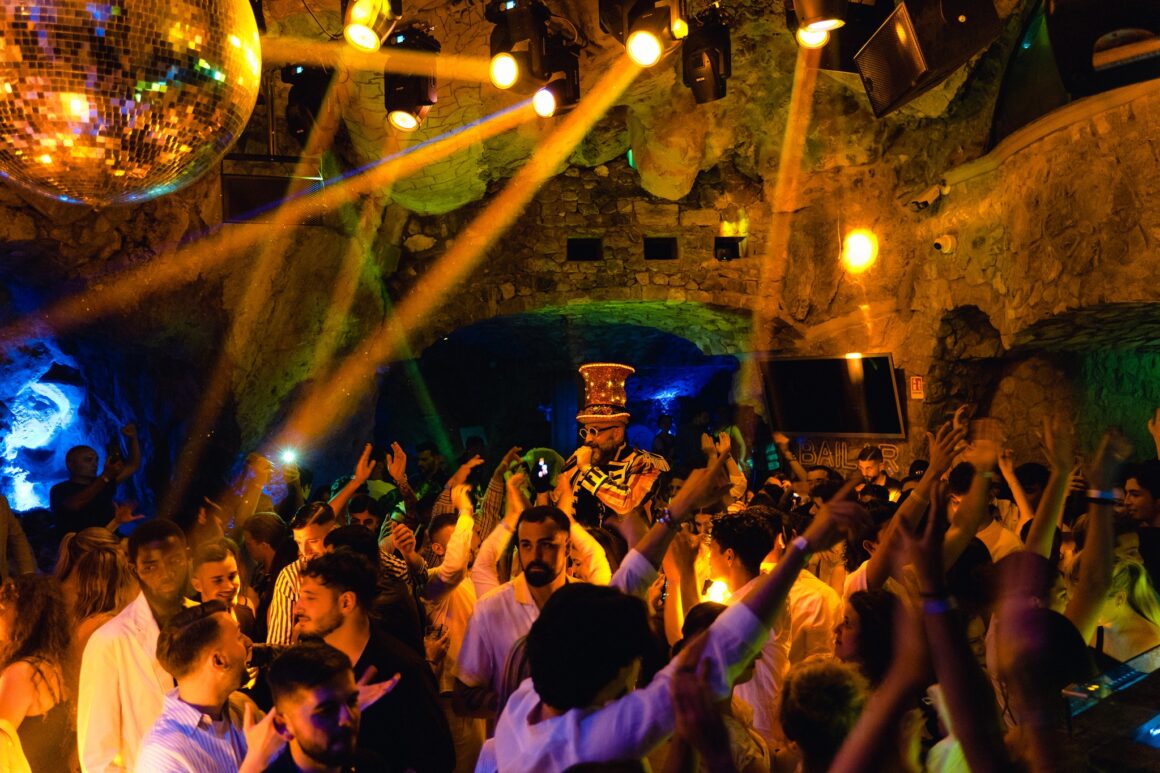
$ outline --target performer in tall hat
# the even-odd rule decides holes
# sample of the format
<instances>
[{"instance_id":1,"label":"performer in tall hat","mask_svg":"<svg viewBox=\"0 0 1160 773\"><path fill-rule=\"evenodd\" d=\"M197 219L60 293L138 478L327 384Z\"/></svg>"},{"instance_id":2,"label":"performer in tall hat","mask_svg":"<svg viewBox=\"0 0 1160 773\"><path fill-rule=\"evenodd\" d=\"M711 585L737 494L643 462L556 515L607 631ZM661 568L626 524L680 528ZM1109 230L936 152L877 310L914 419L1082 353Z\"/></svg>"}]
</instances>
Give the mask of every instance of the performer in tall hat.
<instances>
[{"instance_id":1,"label":"performer in tall hat","mask_svg":"<svg viewBox=\"0 0 1160 773\"><path fill-rule=\"evenodd\" d=\"M659 476L670 468L663 457L629 446L625 432L631 415L627 412L626 381L635 368L617 363L589 363L578 368L585 385L584 407L578 414L581 444L567 461L561 476L561 484L569 487L574 497L574 516L582 525L599 526L612 515L624 516L638 508L644 508L656 493Z\"/></svg>"}]
</instances>

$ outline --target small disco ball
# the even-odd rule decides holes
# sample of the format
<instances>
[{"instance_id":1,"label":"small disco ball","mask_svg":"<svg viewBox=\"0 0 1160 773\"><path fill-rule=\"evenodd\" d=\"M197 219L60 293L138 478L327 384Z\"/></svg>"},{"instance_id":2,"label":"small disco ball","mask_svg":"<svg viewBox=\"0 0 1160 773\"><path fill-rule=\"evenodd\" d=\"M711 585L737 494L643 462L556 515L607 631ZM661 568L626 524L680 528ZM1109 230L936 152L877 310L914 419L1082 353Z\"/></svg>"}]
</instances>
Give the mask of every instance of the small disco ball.
<instances>
[{"instance_id":1,"label":"small disco ball","mask_svg":"<svg viewBox=\"0 0 1160 773\"><path fill-rule=\"evenodd\" d=\"M6 0L0 7L0 176L24 188L63 201L102 206L143 201L175 191L201 176L224 155L245 127L255 105L261 81L261 52L255 16L248 0Z\"/></svg>"}]
</instances>

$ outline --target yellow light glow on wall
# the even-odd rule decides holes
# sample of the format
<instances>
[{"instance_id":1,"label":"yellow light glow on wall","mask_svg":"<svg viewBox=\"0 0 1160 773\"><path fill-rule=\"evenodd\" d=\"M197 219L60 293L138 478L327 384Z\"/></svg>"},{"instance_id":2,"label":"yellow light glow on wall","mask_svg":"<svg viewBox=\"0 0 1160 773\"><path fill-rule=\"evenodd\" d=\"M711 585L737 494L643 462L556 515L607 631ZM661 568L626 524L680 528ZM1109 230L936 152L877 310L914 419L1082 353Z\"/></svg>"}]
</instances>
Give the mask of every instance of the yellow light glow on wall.
<instances>
[{"instance_id":1,"label":"yellow light glow on wall","mask_svg":"<svg viewBox=\"0 0 1160 773\"><path fill-rule=\"evenodd\" d=\"M855 229L847 234L844 240L842 254L842 260L847 271L855 274L859 274L869 269L874 263L878 255L879 246L877 237L872 231L865 229Z\"/></svg>"}]
</instances>

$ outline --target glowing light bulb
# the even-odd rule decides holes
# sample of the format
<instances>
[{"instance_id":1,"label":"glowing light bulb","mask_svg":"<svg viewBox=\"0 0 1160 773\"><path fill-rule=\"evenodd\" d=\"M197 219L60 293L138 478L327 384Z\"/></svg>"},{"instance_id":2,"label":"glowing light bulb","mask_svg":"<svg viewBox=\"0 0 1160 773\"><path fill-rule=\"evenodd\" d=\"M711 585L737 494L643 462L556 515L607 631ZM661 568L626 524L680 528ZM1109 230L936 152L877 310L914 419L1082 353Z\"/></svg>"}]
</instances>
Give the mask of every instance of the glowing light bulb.
<instances>
[{"instance_id":1,"label":"glowing light bulb","mask_svg":"<svg viewBox=\"0 0 1160 773\"><path fill-rule=\"evenodd\" d=\"M353 23L344 27L344 36L348 43L358 50L366 52L378 52L381 42L378 35L368 25Z\"/></svg>"},{"instance_id":2,"label":"glowing light bulb","mask_svg":"<svg viewBox=\"0 0 1160 773\"><path fill-rule=\"evenodd\" d=\"M829 41L829 32L826 30L812 30L801 27L799 27L796 33L796 38L798 43L802 48L813 49L824 47Z\"/></svg>"},{"instance_id":3,"label":"glowing light bulb","mask_svg":"<svg viewBox=\"0 0 1160 773\"><path fill-rule=\"evenodd\" d=\"M689 26L687 21L678 17L672 23L670 28L675 40L681 40L688 36L689 30Z\"/></svg>"},{"instance_id":4,"label":"glowing light bulb","mask_svg":"<svg viewBox=\"0 0 1160 773\"><path fill-rule=\"evenodd\" d=\"M542 88L536 92L533 98L533 106L535 111L539 116L547 118L552 116L555 112L557 106L555 94L549 88Z\"/></svg>"},{"instance_id":5,"label":"glowing light bulb","mask_svg":"<svg viewBox=\"0 0 1160 773\"><path fill-rule=\"evenodd\" d=\"M650 67L656 64L659 60L663 51L659 38L653 32L639 30L630 34L626 42L626 49L629 56L634 62L643 67Z\"/></svg>"},{"instance_id":6,"label":"glowing light bulb","mask_svg":"<svg viewBox=\"0 0 1160 773\"><path fill-rule=\"evenodd\" d=\"M845 354L845 358L849 360L861 360L863 357L862 353L858 352L851 352Z\"/></svg>"},{"instance_id":7,"label":"glowing light bulb","mask_svg":"<svg viewBox=\"0 0 1160 773\"><path fill-rule=\"evenodd\" d=\"M395 110L388 113L388 119L392 126L401 131L410 132L417 130L419 123L418 118L410 112L399 110Z\"/></svg>"},{"instance_id":8,"label":"glowing light bulb","mask_svg":"<svg viewBox=\"0 0 1160 773\"><path fill-rule=\"evenodd\" d=\"M876 260L878 253L878 240L873 232L865 229L855 229L846 235L843 246L842 259L848 272L858 274L864 272L872 266Z\"/></svg>"},{"instance_id":9,"label":"glowing light bulb","mask_svg":"<svg viewBox=\"0 0 1160 773\"><path fill-rule=\"evenodd\" d=\"M279 458L284 465L296 464L298 458L298 454L294 449L288 448L282 451Z\"/></svg>"},{"instance_id":10,"label":"glowing light bulb","mask_svg":"<svg viewBox=\"0 0 1160 773\"><path fill-rule=\"evenodd\" d=\"M490 80L497 88L504 89L511 88L516 82L519 76L519 69L517 61L510 53L499 53L491 59L490 68Z\"/></svg>"},{"instance_id":11,"label":"glowing light bulb","mask_svg":"<svg viewBox=\"0 0 1160 773\"><path fill-rule=\"evenodd\" d=\"M729 593L727 584L722 581L714 581L708 589L705 595L705 599L715 603L724 604L731 594Z\"/></svg>"}]
</instances>

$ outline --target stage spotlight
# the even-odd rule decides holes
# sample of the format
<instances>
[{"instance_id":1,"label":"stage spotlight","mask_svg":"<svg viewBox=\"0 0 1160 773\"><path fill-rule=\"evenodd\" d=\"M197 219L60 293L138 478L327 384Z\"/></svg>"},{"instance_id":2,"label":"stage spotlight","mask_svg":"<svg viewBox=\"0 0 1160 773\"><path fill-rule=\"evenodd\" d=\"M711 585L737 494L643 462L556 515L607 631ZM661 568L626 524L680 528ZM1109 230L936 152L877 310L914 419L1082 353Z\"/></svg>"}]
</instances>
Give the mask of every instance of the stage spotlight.
<instances>
[{"instance_id":1,"label":"stage spotlight","mask_svg":"<svg viewBox=\"0 0 1160 773\"><path fill-rule=\"evenodd\" d=\"M552 12L539 0L493 0L485 6L485 17L495 25L490 35L490 52L491 56L490 75L493 85L501 89L511 88L519 84L526 88L532 85L542 84L550 78L552 72L548 67L548 24Z\"/></svg>"},{"instance_id":2,"label":"stage spotlight","mask_svg":"<svg viewBox=\"0 0 1160 773\"><path fill-rule=\"evenodd\" d=\"M812 32L833 30L839 28L845 24L848 0L795 0L795 9L801 27Z\"/></svg>"},{"instance_id":3,"label":"stage spotlight","mask_svg":"<svg viewBox=\"0 0 1160 773\"><path fill-rule=\"evenodd\" d=\"M360 51L371 52L378 51L384 39L389 33L402 15L401 0L353 0L346 8L343 33L348 43Z\"/></svg>"},{"instance_id":4,"label":"stage spotlight","mask_svg":"<svg viewBox=\"0 0 1160 773\"><path fill-rule=\"evenodd\" d=\"M533 98L533 106L536 113L542 117L549 117L567 112L578 103L580 96L579 69L579 47L569 46L558 54L556 61L553 65L553 79L537 91Z\"/></svg>"},{"instance_id":5,"label":"stage spotlight","mask_svg":"<svg viewBox=\"0 0 1160 773\"><path fill-rule=\"evenodd\" d=\"M518 81L520 73L520 66L512 53L502 52L492 57L489 70L490 80L496 87L505 90L511 88Z\"/></svg>"},{"instance_id":6,"label":"stage spotlight","mask_svg":"<svg viewBox=\"0 0 1160 773\"><path fill-rule=\"evenodd\" d=\"M827 45L830 39L829 31L825 30L813 31L803 28L799 28L795 34L796 39L798 43L802 48L811 49L821 48Z\"/></svg>"},{"instance_id":7,"label":"stage spotlight","mask_svg":"<svg viewBox=\"0 0 1160 773\"><path fill-rule=\"evenodd\" d=\"M849 0L845 14L845 24L833 31L806 29L799 21L798 10L801 0L785 0L785 14L787 29L793 34L799 47L810 49L821 49L820 57L811 60L819 69L857 74L858 70L854 62L854 56L880 27L894 8L894 0Z\"/></svg>"},{"instance_id":8,"label":"stage spotlight","mask_svg":"<svg viewBox=\"0 0 1160 773\"><path fill-rule=\"evenodd\" d=\"M731 76L731 46L728 20L724 18L719 8L715 5L698 14L691 22L688 35L682 46L682 76L684 84L692 90L696 103L702 104L722 99L726 94L726 80Z\"/></svg>"},{"instance_id":9,"label":"stage spotlight","mask_svg":"<svg viewBox=\"0 0 1160 773\"><path fill-rule=\"evenodd\" d=\"M625 47L630 58L640 66L647 67L655 65L676 42L685 38L689 33L689 25L685 17L684 1L680 0L658 3L653 0L599 0L600 27L606 32L616 37Z\"/></svg>"},{"instance_id":10,"label":"stage spotlight","mask_svg":"<svg viewBox=\"0 0 1160 773\"><path fill-rule=\"evenodd\" d=\"M390 72L384 72L384 101L389 123L397 129L407 132L416 131L438 98L437 85L435 75L435 57L431 56L429 71L422 74L401 74ZM417 24L391 34L387 41L389 46L394 48L421 51L437 54L441 49L439 42L431 35L428 28Z\"/></svg>"},{"instance_id":11,"label":"stage spotlight","mask_svg":"<svg viewBox=\"0 0 1160 773\"><path fill-rule=\"evenodd\" d=\"M287 96L286 117L289 132L301 146L305 147L309 135L316 123L334 72L333 70L293 64L282 67L280 73L281 80L291 86Z\"/></svg>"}]
</instances>

